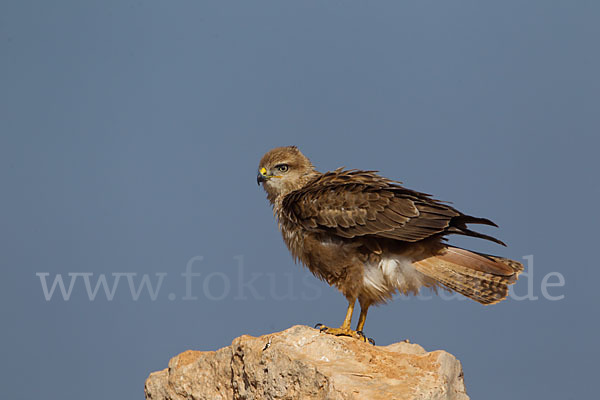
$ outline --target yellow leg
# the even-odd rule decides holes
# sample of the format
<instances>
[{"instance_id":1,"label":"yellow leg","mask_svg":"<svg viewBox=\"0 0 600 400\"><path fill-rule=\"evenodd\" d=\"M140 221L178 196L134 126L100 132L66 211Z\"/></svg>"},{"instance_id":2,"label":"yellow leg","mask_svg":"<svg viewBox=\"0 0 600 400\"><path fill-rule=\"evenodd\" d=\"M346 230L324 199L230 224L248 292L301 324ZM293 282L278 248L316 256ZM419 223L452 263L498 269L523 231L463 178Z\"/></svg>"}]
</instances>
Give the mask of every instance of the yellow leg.
<instances>
[{"instance_id":1,"label":"yellow leg","mask_svg":"<svg viewBox=\"0 0 600 400\"><path fill-rule=\"evenodd\" d=\"M365 323L368 310L368 307L361 306L361 310L356 330L362 332L364 328Z\"/></svg>"},{"instance_id":2,"label":"yellow leg","mask_svg":"<svg viewBox=\"0 0 600 400\"><path fill-rule=\"evenodd\" d=\"M337 336L347 336L355 338L365 342L370 341L370 340L360 333L351 329L351 322L354 308L355 304L355 301L349 301L347 312L344 320L340 328L330 328L321 324L317 324L316 328L319 328L321 332ZM362 317L362 312L361 310L362 324L364 326L364 319L366 316L366 310L365 313L365 317Z\"/></svg>"},{"instance_id":3,"label":"yellow leg","mask_svg":"<svg viewBox=\"0 0 600 400\"><path fill-rule=\"evenodd\" d=\"M346 316L340 328L341 329L350 329L351 325L352 315L353 317L353 312L355 304L355 301L349 302L347 310Z\"/></svg>"}]
</instances>

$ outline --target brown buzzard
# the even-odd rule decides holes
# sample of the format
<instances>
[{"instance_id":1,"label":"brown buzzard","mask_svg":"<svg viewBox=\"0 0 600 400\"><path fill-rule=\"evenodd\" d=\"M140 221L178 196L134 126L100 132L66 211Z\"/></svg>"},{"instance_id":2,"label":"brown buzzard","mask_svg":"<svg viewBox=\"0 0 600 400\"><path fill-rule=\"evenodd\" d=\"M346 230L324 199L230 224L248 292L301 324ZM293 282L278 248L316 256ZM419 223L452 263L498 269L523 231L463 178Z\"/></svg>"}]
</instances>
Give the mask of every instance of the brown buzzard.
<instances>
[{"instance_id":1,"label":"brown buzzard","mask_svg":"<svg viewBox=\"0 0 600 400\"><path fill-rule=\"evenodd\" d=\"M389 301L395 293L417 294L421 287L436 289L440 287L457 292L483 304L493 304L506 298L509 285L514 283L523 269L522 264L505 258L473 252L445 244L445 236L451 234L465 235L489 240L504 245L499 239L468 229L467 224L495 225L491 220L466 215L447 204L434 199L429 195L402 187L399 182L382 177L374 171L350 170L339 169L324 173L318 172L309 160L294 146L276 148L265 154L260 161L257 182L262 184L276 216L284 241L295 259L301 261L314 275L339 289L350 302L341 328L320 327L322 331L336 335L344 335L366 340L362 333L369 306ZM350 324L356 299L362 307L356 331L351 330Z\"/></svg>"}]
</instances>

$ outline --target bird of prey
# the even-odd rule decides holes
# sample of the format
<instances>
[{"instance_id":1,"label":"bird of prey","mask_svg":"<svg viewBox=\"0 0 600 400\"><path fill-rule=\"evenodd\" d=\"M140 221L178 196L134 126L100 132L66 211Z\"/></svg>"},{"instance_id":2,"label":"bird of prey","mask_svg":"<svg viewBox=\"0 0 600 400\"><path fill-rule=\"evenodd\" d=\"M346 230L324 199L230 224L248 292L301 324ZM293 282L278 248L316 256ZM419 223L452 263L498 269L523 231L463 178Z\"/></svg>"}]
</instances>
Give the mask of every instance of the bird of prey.
<instances>
[{"instance_id":1,"label":"bird of prey","mask_svg":"<svg viewBox=\"0 0 600 400\"><path fill-rule=\"evenodd\" d=\"M340 328L332 328L319 324L322 332L368 340L363 333L367 312L370 306L387 302L396 293L416 295L421 287L446 289L457 292L482 304L493 304L505 299L508 293L508 286L515 282L523 268L521 263L505 258L470 251L446 244L446 235L455 234L485 239L504 245L499 239L469 229L468 224L496 225L488 219L466 215L446 203L433 199L430 195L405 188L399 182L385 178L372 171L339 169L324 173L318 172L308 158L295 146L274 148L263 156L258 167L257 184L262 184L277 220L285 243L296 261L300 261L317 277L340 290L349 303L345 318ZM358 299L361 309L356 330L350 329L354 306Z\"/></svg>"}]
</instances>

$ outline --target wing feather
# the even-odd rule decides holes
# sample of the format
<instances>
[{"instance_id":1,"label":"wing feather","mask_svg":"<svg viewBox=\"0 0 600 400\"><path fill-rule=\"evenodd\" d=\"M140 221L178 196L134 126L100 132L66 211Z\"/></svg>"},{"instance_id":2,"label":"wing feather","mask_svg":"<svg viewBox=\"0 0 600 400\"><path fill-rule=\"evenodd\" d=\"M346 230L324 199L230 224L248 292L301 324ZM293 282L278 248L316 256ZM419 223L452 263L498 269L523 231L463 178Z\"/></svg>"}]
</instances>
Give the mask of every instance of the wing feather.
<instances>
[{"instance_id":1,"label":"wing feather","mask_svg":"<svg viewBox=\"0 0 600 400\"><path fill-rule=\"evenodd\" d=\"M494 225L492 221L463 214L447 204L433 199L430 195L406 189L397 182L381 177L374 171L346 170L339 169L321 175L300 189L292 192L283 199L282 211L285 217L298 224L309 231L330 233L345 238L352 238L360 236L370 236L412 242L422 240L435 235L455 233L482 238L502 243L496 239L467 229L466 224L471 223Z\"/></svg>"}]
</instances>

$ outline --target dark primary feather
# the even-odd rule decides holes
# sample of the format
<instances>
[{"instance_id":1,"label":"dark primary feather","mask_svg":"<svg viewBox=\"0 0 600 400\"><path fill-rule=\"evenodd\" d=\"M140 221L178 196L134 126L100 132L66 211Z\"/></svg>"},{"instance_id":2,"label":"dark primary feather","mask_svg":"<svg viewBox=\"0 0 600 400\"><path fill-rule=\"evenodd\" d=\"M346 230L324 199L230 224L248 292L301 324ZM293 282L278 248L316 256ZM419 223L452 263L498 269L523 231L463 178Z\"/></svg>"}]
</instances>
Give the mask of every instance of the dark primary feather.
<instances>
[{"instance_id":1,"label":"dark primary feather","mask_svg":"<svg viewBox=\"0 0 600 400\"><path fill-rule=\"evenodd\" d=\"M359 236L370 236L410 242L415 242L435 235L458 234L486 239L504 245L501 241L493 237L473 231L467 228L468 223L497 226L490 220L466 215L445 203L433 199L430 195L404 188L397 182L380 176L374 171L348 170L337 169L323 174L314 179L302 188L286 195L282 204L285 215L309 231L330 233L345 238L353 238Z\"/></svg>"}]
</instances>

